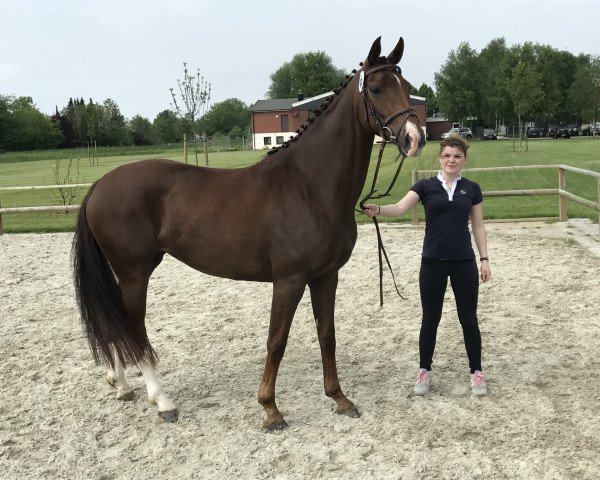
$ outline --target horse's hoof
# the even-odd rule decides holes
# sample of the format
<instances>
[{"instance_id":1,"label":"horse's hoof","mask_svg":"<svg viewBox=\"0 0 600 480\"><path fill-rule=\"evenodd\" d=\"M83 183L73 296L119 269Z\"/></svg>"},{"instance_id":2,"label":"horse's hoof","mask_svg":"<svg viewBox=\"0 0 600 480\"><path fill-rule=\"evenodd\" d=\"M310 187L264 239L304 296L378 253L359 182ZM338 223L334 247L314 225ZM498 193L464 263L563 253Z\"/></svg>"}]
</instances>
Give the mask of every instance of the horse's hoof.
<instances>
[{"instance_id":1,"label":"horse's hoof","mask_svg":"<svg viewBox=\"0 0 600 480\"><path fill-rule=\"evenodd\" d=\"M356 406L352 406L352 407L346 410L340 411L336 411L338 414L347 416L353 418L358 418L360 417L360 413Z\"/></svg>"},{"instance_id":2,"label":"horse's hoof","mask_svg":"<svg viewBox=\"0 0 600 480\"><path fill-rule=\"evenodd\" d=\"M164 422L175 423L178 419L178 411L179 410L176 409L172 410L162 412L160 411L159 410L158 414Z\"/></svg>"},{"instance_id":3,"label":"horse's hoof","mask_svg":"<svg viewBox=\"0 0 600 480\"><path fill-rule=\"evenodd\" d=\"M269 433L279 431L284 429L289 426L288 425L285 420L281 418L268 425L264 425L263 429L265 433Z\"/></svg>"},{"instance_id":4,"label":"horse's hoof","mask_svg":"<svg viewBox=\"0 0 600 480\"><path fill-rule=\"evenodd\" d=\"M134 396L135 396L134 390L128 390L130 391L123 392L117 395L117 399L123 401L130 401L134 400Z\"/></svg>"}]
</instances>

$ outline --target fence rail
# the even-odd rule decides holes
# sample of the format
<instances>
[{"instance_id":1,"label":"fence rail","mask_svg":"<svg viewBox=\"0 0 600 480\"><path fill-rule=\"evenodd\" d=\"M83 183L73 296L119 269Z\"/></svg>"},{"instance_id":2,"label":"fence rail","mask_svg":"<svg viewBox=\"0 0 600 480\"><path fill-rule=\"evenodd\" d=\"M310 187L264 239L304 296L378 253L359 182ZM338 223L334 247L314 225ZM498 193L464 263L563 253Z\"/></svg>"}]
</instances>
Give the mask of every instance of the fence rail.
<instances>
[{"instance_id":1,"label":"fence rail","mask_svg":"<svg viewBox=\"0 0 600 480\"><path fill-rule=\"evenodd\" d=\"M473 172L516 171L534 169L558 169L559 174L558 179L558 188L546 189L509 190L499 191L483 191L483 197L490 197L526 196L533 195L558 195L559 199L559 221L567 221L567 201L570 200L600 212L600 172L597 172L567 165L560 164L558 165L536 165L501 167L491 167L463 169L464 173ZM566 191L566 171L597 178L598 185L597 202L595 202L576 195L570 192ZM420 175L429 175L437 173L438 170L415 170L411 172L413 185L418 180ZM413 224L418 224L418 207L412 209L412 220ZM600 236L600 214L598 220Z\"/></svg>"},{"instance_id":2,"label":"fence rail","mask_svg":"<svg viewBox=\"0 0 600 480\"><path fill-rule=\"evenodd\" d=\"M561 164L557 165L536 165L501 167L471 168L462 170L466 173L471 172L512 171L535 169L559 169L558 188L493 191L482 192L484 197L498 197L544 195L557 195L559 199L559 221L567 221L567 204L569 200L600 212L600 172L592 171L566 165ZM566 190L566 172L571 172L597 178L598 182L598 197L596 202L578 196ZM75 211L79 209L79 205L42 206L32 207L20 207L2 208L0 203L0 236L3 232L2 227L2 214L11 214L31 212ZM0 191L13 191L74 188L89 188L92 183L82 184L51 185L41 186L26 186L0 187ZM413 170L412 179L413 185L421 175L429 175L437 173L437 170ZM416 206L412 212L412 224L418 224L418 210ZM600 230L600 214L598 222Z\"/></svg>"}]
</instances>

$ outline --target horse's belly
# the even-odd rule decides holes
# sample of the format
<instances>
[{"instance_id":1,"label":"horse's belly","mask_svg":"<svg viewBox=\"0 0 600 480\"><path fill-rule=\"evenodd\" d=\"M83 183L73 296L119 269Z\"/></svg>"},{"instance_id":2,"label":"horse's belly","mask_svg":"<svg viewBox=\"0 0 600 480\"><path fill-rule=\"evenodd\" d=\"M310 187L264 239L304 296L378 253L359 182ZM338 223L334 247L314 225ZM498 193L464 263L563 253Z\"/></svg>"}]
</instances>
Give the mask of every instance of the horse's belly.
<instances>
[{"instance_id":1,"label":"horse's belly","mask_svg":"<svg viewBox=\"0 0 600 480\"><path fill-rule=\"evenodd\" d=\"M191 254L189 250L182 252L175 248L173 249L167 249L167 253L194 269L209 275L237 280L268 282L272 282L272 274L269 262L262 262L255 258L245 255L239 255L232 251L225 251L217 249L204 248L197 252Z\"/></svg>"}]
</instances>

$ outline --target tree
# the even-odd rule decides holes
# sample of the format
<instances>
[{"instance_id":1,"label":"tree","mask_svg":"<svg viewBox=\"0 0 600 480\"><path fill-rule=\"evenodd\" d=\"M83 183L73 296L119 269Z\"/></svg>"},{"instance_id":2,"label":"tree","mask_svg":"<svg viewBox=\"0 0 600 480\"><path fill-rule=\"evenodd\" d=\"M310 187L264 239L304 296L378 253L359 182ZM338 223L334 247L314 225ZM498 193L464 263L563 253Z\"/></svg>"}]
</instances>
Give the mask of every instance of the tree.
<instances>
[{"instance_id":1,"label":"tree","mask_svg":"<svg viewBox=\"0 0 600 480\"><path fill-rule=\"evenodd\" d=\"M86 144L88 139L87 128L87 116L85 102L82 97L81 99L70 99L67 108L66 114L73 128L75 144L81 146Z\"/></svg>"},{"instance_id":2,"label":"tree","mask_svg":"<svg viewBox=\"0 0 600 480\"><path fill-rule=\"evenodd\" d=\"M151 145L154 141L154 129L152 123L147 119L139 115L136 115L130 120L128 125L130 134L135 145Z\"/></svg>"},{"instance_id":3,"label":"tree","mask_svg":"<svg viewBox=\"0 0 600 480\"><path fill-rule=\"evenodd\" d=\"M333 65L331 58L322 51L299 53L295 55L290 62L286 62L276 71L271 76L271 84L268 91L269 98L291 98L296 97L301 93L307 97L315 96L331 90L345 79L345 72Z\"/></svg>"},{"instance_id":4,"label":"tree","mask_svg":"<svg viewBox=\"0 0 600 480\"><path fill-rule=\"evenodd\" d=\"M439 112L439 107L436 96L434 91L431 87L424 83L418 88L414 90L415 91L410 93L415 95L426 98L427 113L426 111L427 117L432 117L435 113Z\"/></svg>"},{"instance_id":5,"label":"tree","mask_svg":"<svg viewBox=\"0 0 600 480\"><path fill-rule=\"evenodd\" d=\"M201 131L211 136L217 132L224 133L230 132L236 126L243 130L250 124L251 116L249 107L243 102L236 98L230 98L218 103L214 104L210 109L203 117L199 123Z\"/></svg>"},{"instance_id":6,"label":"tree","mask_svg":"<svg viewBox=\"0 0 600 480\"><path fill-rule=\"evenodd\" d=\"M159 143L175 143L180 142L182 138L183 128L182 121L174 111L166 109L159 113L153 122L156 138Z\"/></svg>"},{"instance_id":7,"label":"tree","mask_svg":"<svg viewBox=\"0 0 600 480\"><path fill-rule=\"evenodd\" d=\"M104 101L101 107L101 118L98 127L97 135L99 144L105 146L119 146L123 144L128 144L131 140L129 135L125 118L121 113L119 108L116 102L109 98Z\"/></svg>"},{"instance_id":8,"label":"tree","mask_svg":"<svg viewBox=\"0 0 600 480\"><path fill-rule=\"evenodd\" d=\"M514 109L518 117L519 129L519 142L521 142L522 136L522 117L535 111L536 108L542 98L541 81L541 76L532 64L521 61L513 68L512 76L509 81L509 90Z\"/></svg>"},{"instance_id":9,"label":"tree","mask_svg":"<svg viewBox=\"0 0 600 480\"><path fill-rule=\"evenodd\" d=\"M469 118L476 117L479 113L481 89L481 72L479 71L476 51L472 49L467 42L462 42L456 51L451 51L446 62L442 67L439 73L435 73L435 82L439 106L448 118L455 120L465 121Z\"/></svg>"},{"instance_id":10,"label":"tree","mask_svg":"<svg viewBox=\"0 0 600 480\"><path fill-rule=\"evenodd\" d=\"M510 70L506 62L508 51L504 37L491 40L480 53L478 57L479 70L481 73L481 83L480 104L478 116L481 124L485 126L494 126L494 128L501 122L508 118L512 117L512 113L510 109L510 102L508 98L507 86L505 81Z\"/></svg>"},{"instance_id":11,"label":"tree","mask_svg":"<svg viewBox=\"0 0 600 480\"><path fill-rule=\"evenodd\" d=\"M184 121L188 122L191 127L193 135L195 148L195 157L196 165L198 165L198 158L196 136L196 120L205 114L209 104L211 91L211 84L205 81L204 77L200 75L200 71L198 68L196 76L189 75L186 62L184 62L184 76L183 80L177 80L181 99L179 103L172 87L170 90L173 101L173 106L175 110ZM206 157L206 164L208 167L208 157Z\"/></svg>"},{"instance_id":12,"label":"tree","mask_svg":"<svg viewBox=\"0 0 600 480\"><path fill-rule=\"evenodd\" d=\"M4 99L8 98L7 107L7 113L10 118L9 125L13 129L8 131L6 149L17 150L28 150L53 148L60 144L62 137L61 133L57 125L52 121L50 117L40 112L35 105L31 97L3 97Z\"/></svg>"},{"instance_id":13,"label":"tree","mask_svg":"<svg viewBox=\"0 0 600 480\"><path fill-rule=\"evenodd\" d=\"M9 150L14 137L16 135L14 122L14 118L11 111L11 105L14 100L14 97L0 94L0 153L6 150Z\"/></svg>"},{"instance_id":14,"label":"tree","mask_svg":"<svg viewBox=\"0 0 600 480\"><path fill-rule=\"evenodd\" d=\"M594 125L600 118L600 56L594 56L579 65L576 71L573 83L569 90L569 98L570 104L575 112L577 112L582 120L590 122Z\"/></svg>"}]
</instances>

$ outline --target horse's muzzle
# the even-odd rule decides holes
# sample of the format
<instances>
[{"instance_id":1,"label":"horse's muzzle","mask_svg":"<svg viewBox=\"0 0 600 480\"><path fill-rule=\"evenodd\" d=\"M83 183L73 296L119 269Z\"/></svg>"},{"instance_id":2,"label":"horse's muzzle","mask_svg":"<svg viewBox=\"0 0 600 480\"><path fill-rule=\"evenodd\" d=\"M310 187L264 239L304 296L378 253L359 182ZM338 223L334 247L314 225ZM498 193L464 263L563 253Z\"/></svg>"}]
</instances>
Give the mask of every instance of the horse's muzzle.
<instances>
[{"instance_id":1,"label":"horse's muzzle","mask_svg":"<svg viewBox=\"0 0 600 480\"><path fill-rule=\"evenodd\" d=\"M405 123L396 140L396 144L403 154L409 157L413 157L419 155L425 144L425 136L422 128L409 119Z\"/></svg>"}]
</instances>

